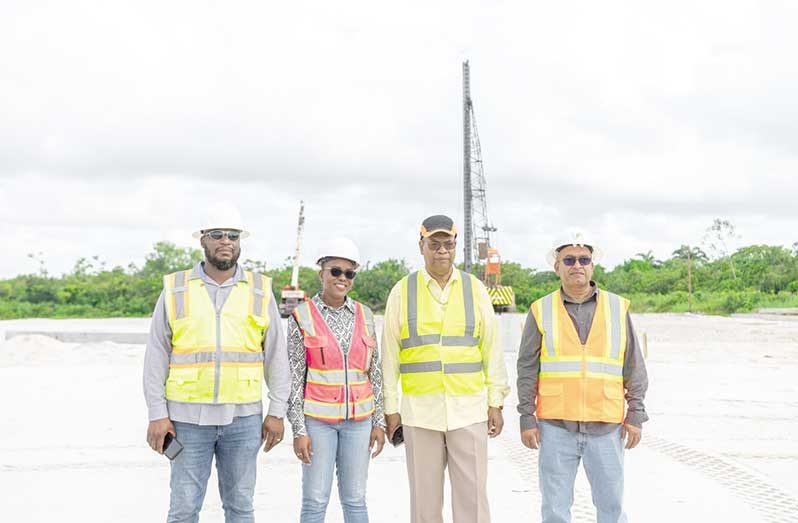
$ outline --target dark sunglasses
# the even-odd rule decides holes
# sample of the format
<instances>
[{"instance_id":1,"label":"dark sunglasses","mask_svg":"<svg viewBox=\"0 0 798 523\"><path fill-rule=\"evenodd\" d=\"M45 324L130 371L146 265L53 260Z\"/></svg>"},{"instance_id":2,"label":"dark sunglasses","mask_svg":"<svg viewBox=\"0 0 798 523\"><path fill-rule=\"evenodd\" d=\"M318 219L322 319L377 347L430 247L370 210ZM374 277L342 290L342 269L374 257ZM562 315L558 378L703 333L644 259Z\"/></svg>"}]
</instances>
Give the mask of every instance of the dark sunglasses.
<instances>
[{"instance_id":1,"label":"dark sunglasses","mask_svg":"<svg viewBox=\"0 0 798 523\"><path fill-rule=\"evenodd\" d=\"M350 280L354 280L357 274L358 273L354 270L349 269L345 270L338 267L332 267L330 268L325 268L322 270L329 270L331 275L336 278L340 277L343 274L346 278Z\"/></svg>"},{"instance_id":2,"label":"dark sunglasses","mask_svg":"<svg viewBox=\"0 0 798 523\"><path fill-rule=\"evenodd\" d=\"M448 240L443 242L427 239L426 243L429 249L433 252L437 252L443 247L447 251L453 251L456 247L456 241L452 240Z\"/></svg>"},{"instance_id":3,"label":"dark sunglasses","mask_svg":"<svg viewBox=\"0 0 798 523\"><path fill-rule=\"evenodd\" d=\"M561 261L567 266L570 267L575 265L577 260L581 266L586 266L592 264L592 258L589 256L582 256L578 257L572 256L564 256Z\"/></svg>"},{"instance_id":4,"label":"dark sunglasses","mask_svg":"<svg viewBox=\"0 0 798 523\"><path fill-rule=\"evenodd\" d=\"M212 230L205 233L205 235L216 241L222 240L226 236L230 241L234 242L240 239L241 234L240 231L228 230Z\"/></svg>"}]
</instances>

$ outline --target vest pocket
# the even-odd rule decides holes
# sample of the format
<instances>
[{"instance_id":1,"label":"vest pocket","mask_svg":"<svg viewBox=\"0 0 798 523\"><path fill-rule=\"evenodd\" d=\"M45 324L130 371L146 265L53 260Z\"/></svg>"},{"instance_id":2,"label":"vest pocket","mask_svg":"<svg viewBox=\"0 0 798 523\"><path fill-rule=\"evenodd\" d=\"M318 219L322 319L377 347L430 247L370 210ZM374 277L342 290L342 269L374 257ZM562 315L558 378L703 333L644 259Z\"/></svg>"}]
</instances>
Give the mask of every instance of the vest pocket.
<instances>
[{"instance_id":1,"label":"vest pocket","mask_svg":"<svg viewBox=\"0 0 798 523\"><path fill-rule=\"evenodd\" d=\"M261 330L265 330L268 325L267 319L262 316L257 316L249 313L248 318L249 323L255 327Z\"/></svg>"},{"instance_id":2,"label":"vest pocket","mask_svg":"<svg viewBox=\"0 0 798 523\"><path fill-rule=\"evenodd\" d=\"M370 415L373 411L375 407L374 401L372 384L369 382L359 384L351 385L350 384L351 408L350 416L361 419L366 416Z\"/></svg>"},{"instance_id":3,"label":"vest pocket","mask_svg":"<svg viewBox=\"0 0 798 523\"><path fill-rule=\"evenodd\" d=\"M307 383L305 390L305 399L317 402L338 404L344 402L344 385L324 385L313 383Z\"/></svg>"},{"instance_id":4,"label":"vest pocket","mask_svg":"<svg viewBox=\"0 0 798 523\"><path fill-rule=\"evenodd\" d=\"M250 351L262 350L264 336L269 324L266 317L249 314L247 317L245 332L245 346Z\"/></svg>"},{"instance_id":5,"label":"vest pocket","mask_svg":"<svg viewBox=\"0 0 798 523\"><path fill-rule=\"evenodd\" d=\"M371 337L364 335L359 339L353 336L347 357L350 368L361 370L368 372L372 354L376 345L376 341Z\"/></svg>"},{"instance_id":6,"label":"vest pocket","mask_svg":"<svg viewBox=\"0 0 798 523\"><path fill-rule=\"evenodd\" d=\"M546 419L564 419L565 415L565 401L564 388L562 383L549 383L544 380L539 382L538 388L537 409L537 416Z\"/></svg>"},{"instance_id":7,"label":"vest pocket","mask_svg":"<svg viewBox=\"0 0 798 523\"><path fill-rule=\"evenodd\" d=\"M169 325L172 331L172 341L173 347L194 349L200 344L198 334L208 330L203 326L198 325L191 317L186 318L176 319Z\"/></svg>"},{"instance_id":8,"label":"vest pocket","mask_svg":"<svg viewBox=\"0 0 798 523\"><path fill-rule=\"evenodd\" d=\"M238 381L235 396L235 402L242 403L254 402L261 399L261 392L263 376L263 367L260 366L256 367L238 367Z\"/></svg>"},{"instance_id":9,"label":"vest pocket","mask_svg":"<svg viewBox=\"0 0 798 523\"><path fill-rule=\"evenodd\" d=\"M610 422L614 421L619 422L623 421L624 410L625 406L624 390L621 382L610 382L604 384L603 388L604 394L603 413L604 417L604 421Z\"/></svg>"},{"instance_id":10,"label":"vest pocket","mask_svg":"<svg viewBox=\"0 0 798 523\"><path fill-rule=\"evenodd\" d=\"M195 368L171 368L166 383L166 398L170 400L186 402L196 400L199 395L197 390L199 369Z\"/></svg>"},{"instance_id":11,"label":"vest pocket","mask_svg":"<svg viewBox=\"0 0 798 523\"><path fill-rule=\"evenodd\" d=\"M327 368L327 359L325 356L324 348L326 344L326 338L322 336L305 336L303 341L306 352L306 360L309 367L320 368Z\"/></svg>"}]
</instances>

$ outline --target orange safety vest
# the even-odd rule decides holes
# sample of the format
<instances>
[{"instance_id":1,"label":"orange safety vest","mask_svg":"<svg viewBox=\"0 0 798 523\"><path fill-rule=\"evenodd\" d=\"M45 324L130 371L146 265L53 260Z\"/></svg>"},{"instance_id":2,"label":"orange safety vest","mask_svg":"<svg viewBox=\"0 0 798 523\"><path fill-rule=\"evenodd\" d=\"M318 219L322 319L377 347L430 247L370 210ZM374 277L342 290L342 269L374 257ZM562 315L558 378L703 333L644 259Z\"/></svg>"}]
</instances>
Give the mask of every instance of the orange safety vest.
<instances>
[{"instance_id":1,"label":"orange safety vest","mask_svg":"<svg viewBox=\"0 0 798 523\"><path fill-rule=\"evenodd\" d=\"M304 399L304 415L334 424L349 419L358 421L369 418L376 409L372 386L367 373L376 343L372 311L355 301L355 325L348 353L344 355L334 335L311 300L307 300L293 311L293 315L298 324L303 336L306 355L307 369Z\"/></svg>"},{"instance_id":2,"label":"orange safety vest","mask_svg":"<svg viewBox=\"0 0 798 523\"><path fill-rule=\"evenodd\" d=\"M577 331L564 305L560 289L532 303L531 308L539 330L542 334L539 377L536 406L536 416L541 419L548 419L618 423L623 422L625 410L623 375L623 367L627 338L627 315L630 303L627 299L603 290L598 290L596 310L586 342L582 344Z\"/></svg>"}]
</instances>

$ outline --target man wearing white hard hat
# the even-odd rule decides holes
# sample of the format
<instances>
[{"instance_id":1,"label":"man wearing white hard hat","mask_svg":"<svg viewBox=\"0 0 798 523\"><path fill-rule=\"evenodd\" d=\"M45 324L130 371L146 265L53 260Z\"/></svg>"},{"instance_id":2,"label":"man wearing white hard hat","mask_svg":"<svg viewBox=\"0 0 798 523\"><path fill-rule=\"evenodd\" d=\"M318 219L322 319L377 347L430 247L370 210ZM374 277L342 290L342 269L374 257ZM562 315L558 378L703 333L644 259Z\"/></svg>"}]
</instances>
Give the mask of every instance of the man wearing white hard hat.
<instances>
[{"instance_id":1,"label":"man wearing white hard hat","mask_svg":"<svg viewBox=\"0 0 798 523\"><path fill-rule=\"evenodd\" d=\"M164 288L155 306L145 355L143 384L150 422L147 431L147 440L152 449L171 458L171 492L168 522L197 522L202 506L214 456L226 523L254 522L253 500L258 450L262 446L266 453L282 440L290 385L288 357L279 315L269 277L244 270L237 264L241 251L241 240L248 236L238 211L229 205L219 205L194 234L199 240L206 259L189 269L164 276ZM268 386L270 403L267 416L263 419L261 395L264 380Z\"/></svg>"},{"instance_id":2,"label":"man wearing white hard hat","mask_svg":"<svg viewBox=\"0 0 798 523\"><path fill-rule=\"evenodd\" d=\"M352 240L345 238L331 238L318 251L317 261L322 290L311 299L300 304L288 319L288 348L292 374L292 384L288 414L294 434L294 452L302 464L302 502L300 523L317 523L325 520L333 479L337 471L339 495L345 522L350 523L364 523L368 521L366 502L366 486L370 456L377 457L385 443L381 368L375 334L374 317L369 307L347 296L354 282L360 262L359 250Z\"/></svg>"},{"instance_id":3,"label":"man wearing white hard hat","mask_svg":"<svg viewBox=\"0 0 798 523\"><path fill-rule=\"evenodd\" d=\"M590 484L598 523L627 522L622 506L624 478L623 463L625 449L633 449L641 439L643 422L648 420L644 405L648 381L643 355L633 328L627 299L597 287L591 279L594 267L601 254L594 242L580 233L572 233L557 241L546 258L561 280L561 288L531 304L519 349L517 383L522 443L530 449L539 449L539 482L542 498L542 523L566 523L571 521L575 477L581 460Z\"/></svg>"}]
</instances>

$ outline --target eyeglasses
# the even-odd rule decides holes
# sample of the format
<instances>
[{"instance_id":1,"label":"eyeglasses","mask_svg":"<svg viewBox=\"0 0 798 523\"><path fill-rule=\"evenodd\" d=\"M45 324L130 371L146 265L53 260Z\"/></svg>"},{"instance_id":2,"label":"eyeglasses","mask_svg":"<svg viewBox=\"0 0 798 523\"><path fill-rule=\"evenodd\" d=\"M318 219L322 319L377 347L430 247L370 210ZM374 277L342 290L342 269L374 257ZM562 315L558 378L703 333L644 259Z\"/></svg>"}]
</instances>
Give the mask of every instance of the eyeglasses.
<instances>
[{"instance_id":1,"label":"eyeglasses","mask_svg":"<svg viewBox=\"0 0 798 523\"><path fill-rule=\"evenodd\" d=\"M455 249L456 245L456 241L452 240L449 240L442 242L427 239L426 243L428 247L431 251L435 252L439 251L443 247L447 251L451 251Z\"/></svg>"},{"instance_id":2,"label":"eyeglasses","mask_svg":"<svg viewBox=\"0 0 798 523\"><path fill-rule=\"evenodd\" d=\"M581 266L586 266L592 264L592 258L589 256L581 256L577 257L568 255L562 258L562 262L569 267L576 265L577 260Z\"/></svg>"},{"instance_id":3,"label":"eyeglasses","mask_svg":"<svg viewBox=\"0 0 798 523\"><path fill-rule=\"evenodd\" d=\"M350 269L345 270L339 267L332 267L328 268L321 269L323 270L328 270L332 277L339 278L342 274L349 280L354 280L357 275L357 271Z\"/></svg>"},{"instance_id":4,"label":"eyeglasses","mask_svg":"<svg viewBox=\"0 0 798 523\"><path fill-rule=\"evenodd\" d=\"M226 236L230 241L234 242L239 240L241 235L241 231L229 230L212 230L205 233L204 236L207 236L216 241L219 241Z\"/></svg>"}]
</instances>

